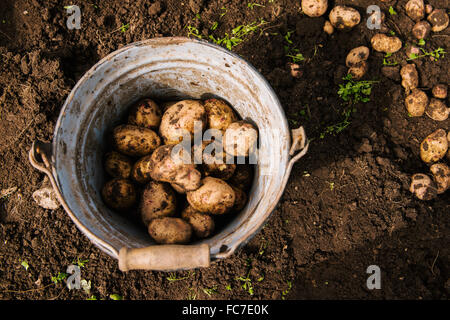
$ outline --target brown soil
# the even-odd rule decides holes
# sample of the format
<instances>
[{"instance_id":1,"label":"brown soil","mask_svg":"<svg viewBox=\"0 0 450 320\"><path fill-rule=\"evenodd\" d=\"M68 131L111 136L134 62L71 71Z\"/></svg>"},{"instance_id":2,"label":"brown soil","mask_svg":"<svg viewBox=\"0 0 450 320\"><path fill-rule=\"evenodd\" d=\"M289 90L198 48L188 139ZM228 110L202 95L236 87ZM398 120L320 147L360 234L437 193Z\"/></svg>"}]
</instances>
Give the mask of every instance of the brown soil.
<instances>
[{"instance_id":1,"label":"brown soil","mask_svg":"<svg viewBox=\"0 0 450 320\"><path fill-rule=\"evenodd\" d=\"M100 299L109 299L109 294L120 294L126 299L341 299L448 299L450 287L449 260L449 191L428 202L418 201L408 191L410 175L429 171L418 155L420 141L437 128L449 129L450 120L439 123L426 117L409 118L404 107L405 94L399 82L385 77L381 72L383 54L371 52L366 80L380 80L374 87L370 102L358 104L348 128L338 134L319 138L325 127L342 120L342 101L336 92L346 71L345 57L349 50L360 45L370 45L370 38L375 32L365 28L366 9L373 1L329 1L338 4L348 4L359 10L363 18L361 23L350 32L337 32L328 37L322 30L325 17L311 19L299 13L299 1L254 1L266 5L248 8L246 2L235 0L210 1L194 0L145 1L115 0L106 2L73 0L82 10L82 30L67 30L66 23L65 0L2 0L0 13L0 190L17 187L16 191L0 201L0 299L85 299L90 296L80 290L67 290L63 284L52 285L51 277L65 270L76 259L89 259L82 271L82 278L92 282L91 294ZM35 139L50 141L59 111L71 89L82 75L101 58L128 43L159 36L187 36L186 24L196 26L204 36L214 21L221 21L214 35L222 35L238 25L260 20L271 22L232 49L253 64L270 82L280 98L292 126L303 124L312 142L308 154L295 166L283 197L264 229L255 236L247 246L230 258L207 269L176 273L177 281L168 281L168 273L133 271L124 274L118 270L117 261L98 250L77 229L63 210L45 210L37 206L30 195L43 184L44 176L32 168L28 161L28 150ZM449 82L449 55L436 61L425 58L414 60L420 75L420 87L430 94L433 84ZM410 31L413 23L404 13L405 0L381 2L388 21L386 25L406 43L413 43ZM302 77L291 78L283 48L286 31L295 31L291 38L306 59L301 64ZM366 288L367 266L375 264L382 269L382 289L370 291ZM424 47L429 51L441 47L449 51L450 28L428 38ZM447 0L427 0L433 7L450 9ZM390 58L402 64L406 63L403 49ZM247 276L251 281L253 296L242 287ZM390 16L387 10L392 4L398 15ZM127 22L131 26L125 33L118 29ZM28 271L20 263L25 260L29 263ZM195 19L195 13L200 13L201 20Z\"/></svg>"}]
</instances>

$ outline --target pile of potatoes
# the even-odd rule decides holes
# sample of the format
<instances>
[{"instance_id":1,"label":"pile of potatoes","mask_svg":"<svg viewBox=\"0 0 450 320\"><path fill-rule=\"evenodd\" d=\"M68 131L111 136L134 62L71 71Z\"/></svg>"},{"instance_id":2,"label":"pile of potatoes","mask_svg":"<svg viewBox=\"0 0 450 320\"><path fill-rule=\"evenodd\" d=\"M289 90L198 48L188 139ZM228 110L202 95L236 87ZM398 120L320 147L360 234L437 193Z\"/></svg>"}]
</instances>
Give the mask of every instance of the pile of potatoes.
<instances>
[{"instance_id":1,"label":"pile of potatoes","mask_svg":"<svg viewBox=\"0 0 450 320\"><path fill-rule=\"evenodd\" d=\"M236 164L226 160L227 158L248 157L258 138L258 132L254 125L246 121L240 120L233 110L225 101L218 99L173 101L158 104L151 99L146 98L138 102L130 108L127 123L115 127L112 132L112 148L104 156L104 169L111 179L106 182L101 193L105 204L111 209L131 218L135 215L147 229L149 234L159 244L179 244L212 236L215 230L215 217L239 212L245 207L253 179L253 166L249 164ZM213 129L221 133L223 138L214 136L197 147L195 144L189 152L178 144L188 135L192 138L199 133L202 138L205 129ZM212 144L222 144L223 152L218 154L207 152L213 150Z\"/></svg>"}]
</instances>

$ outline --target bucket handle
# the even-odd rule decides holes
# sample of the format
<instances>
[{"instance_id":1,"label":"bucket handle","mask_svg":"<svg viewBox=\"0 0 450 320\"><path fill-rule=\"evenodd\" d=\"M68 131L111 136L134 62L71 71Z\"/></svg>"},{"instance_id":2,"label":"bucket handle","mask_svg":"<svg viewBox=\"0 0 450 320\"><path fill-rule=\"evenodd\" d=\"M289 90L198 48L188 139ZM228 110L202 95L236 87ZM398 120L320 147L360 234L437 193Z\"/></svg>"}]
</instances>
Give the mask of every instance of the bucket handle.
<instances>
[{"instance_id":1,"label":"bucket handle","mask_svg":"<svg viewBox=\"0 0 450 320\"><path fill-rule=\"evenodd\" d=\"M307 153L309 146L309 141L306 136L304 128L301 125L299 128L291 130L292 142L291 147L289 151L289 155L291 158L289 162L286 176L289 177L290 172L294 164ZM300 150L302 150L298 154L294 154Z\"/></svg>"}]
</instances>

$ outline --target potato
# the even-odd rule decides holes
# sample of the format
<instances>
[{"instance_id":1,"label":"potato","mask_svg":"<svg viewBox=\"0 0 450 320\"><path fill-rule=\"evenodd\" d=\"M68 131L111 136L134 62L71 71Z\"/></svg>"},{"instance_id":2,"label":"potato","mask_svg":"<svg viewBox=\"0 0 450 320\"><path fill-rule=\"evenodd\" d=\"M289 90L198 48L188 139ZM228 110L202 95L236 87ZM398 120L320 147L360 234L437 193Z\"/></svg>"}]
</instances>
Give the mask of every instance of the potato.
<instances>
[{"instance_id":1,"label":"potato","mask_svg":"<svg viewBox=\"0 0 450 320\"><path fill-rule=\"evenodd\" d=\"M336 28L342 30L348 30L360 23L361 17L359 13L356 9L350 7L344 6L334 6L329 15L329 19L332 25Z\"/></svg>"},{"instance_id":2,"label":"potato","mask_svg":"<svg viewBox=\"0 0 450 320\"><path fill-rule=\"evenodd\" d=\"M443 84L436 84L432 89L432 93L435 98L444 99L447 97L447 85Z\"/></svg>"},{"instance_id":3,"label":"potato","mask_svg":"<svg viewBox=\"0 0 450 320\"><path fill-rule=\"evenodd\" d=\"M408 1L405 7L406 13L411 19L415 21L419 21L425 17L425 5L423 0L412 0Z\"/></svg>"},{"instance_id":4,"label":"potato","mask_svg":"<svg viewBox=\"0 0 450 320\"><path fill-rule=\"evenodd\" d=\"M413 36L417 39L426 39L430 33L431 31L431 26L428 22L424 21L420 21L416 23L413 28L412 31Z\"/></svg>"},{"instance_id":5,"label":"potato","mask_svg":"<svg viewBox=\"0 0 450 320\"><path fill-rule=\"evenodd\" d=\"M256 151L256 145L258 137L258 133L256 129L253 125L248 122L244 121L238 121L231 124L226 131L223 140L223 145L225 152L233 156L237 156L246 157L252 152Z\"/></svg>"},{"instance_id":6,"label":"potato","mask_svg":"<svg viewBox=\"0 0 450 320\"><path fill-rule=\"evenodd\" d=\"M193 152L196 157L201 163L201 167L205 176L210 176L218 178L225 180L229 179L233 174L237 165L233 163L227 163L227 154L223 150L223 146L219 142L215 141L203 141L201 146L193 146ZM197 148L201 148L201 154L199 154L200 150ZM235 159L230 159L233 161Z\"/></svg>"},{"instance_id":7,"label":"potato","mask_svg":"<svg viewBox=\"0 0 450 320\"><path fill-rule=\"evenodd\" d=\"M368 59L369 55L370 52L368 47L364 46L360 46L351 50L348 54L346 58L346 66L350 68L351 67L357 66L361 61L365 61Z\"/></svg>"},{"instance_id":8,"label":"potato","mask_svg":"<svg viewBox=\"0 0 450 320\"><path fill-rule=\"evenodd\" d=\"M133 164L132 160L126 156L114 151L108 152L105 156L105 162L104 164L105 170L111 177L118 178L128 178L130 175L132 170Z\"/></svg>"},{"instance_id":9,"label":"potato","mask_svg":"<svg viewBox=\"0 0 450 320\"><path fill-rule=\"evenodd\" d=\"M235 193L231 186L224 181L213 177L207 177L202 180L202 186L194 191L187 192L187 199L190 205L195 209L203 213L217 214L218 215L226 213L230 211L234 205L235 199Z\"/></svg>"},{"instance_id":10,"label":"potato","mask_svg":"<svg viewBox=\"0 0 450 320\"><path fill-rule=\"evenodd\" d=\"M446 164L442 163L436 163L436 164L431 165L430 170L432 173L437 186L437 194L441 194L443 193L450 188L450 169Z\"/></svg>"},{"instance_id":11,"label":"potato","mask_svg":"<svg viewBox=\"0 0 450 320\"><path fill-rule=\"evenodd\" d=\"M147 128L140 127L132 125L118 125L113 131L113 144L116 149L121 153L131 156L136 157L141 157L150 154L154 150L161 144L161 140L159 136L152 130Z\"/></svg>"},{"instance_id":12,"label":"potato","mask_svg":"<svg viewBox=\"0 0 450 320\"><path fill-rule=\"evenodd\" d=\"M204 102L204 106L206 113L207 120L207 124L210 129L216 129L221 131L225 131L229 126L232 123L238 120L238 119L231 107L227 103L222 100L216 99L209 99Z\"/></svg>"},{"instance_id":13,"label":"potato","mask_svg":"<svg viewBox=\"0 0 450 320\"><path fill-rule=\"evenodd\" d=\"M425 113L432 119L438 121L445 121L449 116L450 110L443 101L440 100L435 98L431 98L430 102L427 108Z\"/></svg>"},{"instance_id":14,"label":"potato","mask_svg":"<svg viewBox=\"0 0 450 320\"><path fill-rule=\"evenodd\" d=\"M102 190L102 196L105 203L109 208L117 210L121 210L128 209L134 206L136 201L137 197L136 191L134 185L127 179L118 178L114 178L105 184Z\"/></svg>"},{"instance_id":15,"label":"potato","mask_svg":"<svg viewBox=\"0 0 450 320\"><path fill-rule=\"evenodd\" d=\"M413 58L415 54L416 56L419 55L421 51L420 50L417 46L410 44L412 45L407 46L405 50L405 55L406 53L407 58Z\"/></svg>"},{"instance_id":16,"label":"potato","mask_svg":"<svg viewBox=\"0 0 450 320\"><path fill-rule=\"evenodd\" d=\"M426 14L430 14L433 10L433 6L429 4L426 4L425 6L425 10Z\"/></svg>"},{"instance_id":17,"label":"potato","mask_svg":"<svg viewBox=\"0 0 450 320\"><path fill-rule=\"evenodd\" d=\"M247 196L245 192L238 188L232 185L230 185L233 189L235 193L235 203L232 209L232 211L237 212L241 211L245 206L247 202Z\"/></svg>"},{"instance_id":18,"label":"potato","mask_svg":"<svg viewBox=\"0 0 450 320\"><path fill-rule=\"evenodd\" d=\"M200 212L196 210L193 207L189 206L184 209L181 215L184 220L190 224L193 230L195 235L199 238L206 238L213 234L215 228L215 224L213 218L209 215Z\"/></svg>"},{"instance_id":19,"label":"potato","mask_svg":"<svg viewBox=\"0 0 450 320\"><path fill-rule=\"evenodd\" d=\"M176 209L176 202L177 204L175 193L172 189L169 184L162 182L150 181L145 187L142 193L139 206L139 210L141 218L144 223L147 227L151 220L158 218L170 216L174 216Z\"/></svg>"},{"instance_id":20,"label":"potato","mask_svg":"<svg viewBox=\"0 0 450 320\"><path fill-rule=\"evenodd\" d=\"M326 11L328 7L328 0L302 0L301 3L302 10L307 16L312 17L318 17L323 15Z\"/></svg>"},{"instance_id":21,"label":"potato","mask_svg":"<svg viewBox=\"0 0 450 320\"><path fill-rule=\"evenodd\" d=\"M411 93L411 94L406 97L405 102L407 110L409 115L413 117L419 117L423 115L427 106L429 101L427 96L426 93L421 90L414 88Z\"/></svg>"},{"instance_id":22,"label":"potato","mask_svg":"<svg viewBox=\"0 0 450 320\"><path fill-rule=\"evenodd\" d=\"M199 128L202 132L206 125L206 112L204 107L200 101L194 100L183 100L168 108L163 115L159 131L163 139L165 144L179 144L183 139L183 134L190 135L193 139L196 121L200 124Z\"/></svg>"},{"instance_id":23,"label":"potato","mask_svg":"<svg viewBox=\"0 0 450 320\"><path fill-rule=\"evenodd\" d=\"M407 64L401 68L400 73L402 80L401 84L406 89L404 90L408 93L413 89L418 87L419 81L418 73L414 64Z\"/></svg>"},{"instance_id":24,"label":"potato","mask_svg":"<svg viewBox=\"0 0 450 320\"><path fill-rule=\"evenodd\" d=\"M179 102L180 101L165 101L161 103L160 104L160 108L163 113L170 107Z\"/></svg>"},{"instance_id":25,"label":"potato","mask_svg":"<svg viewBox=\"0 0 450 320\"><path fill-rule=\"evenodd\" d=\"M233 175L228 181L230 184L244 191L248 191L252 185L253 179L254 174L252 166L248 165L249 164L246 164L242 165L237 165L235 171Z\"/></svg>"},{"instance_id":26,"label":"potato","mask_svg":"<svg viewBox=\"0 0 450 320\"><path fill-rule=\"evenodd\" d=\"M439 129L427 136L421 144L420 147L420 157L425 163L429 163L436 162L443 158L447 152L448 148L448 141L446 136L446 132L442 129Z\"/></svg>"},{"instance_id":27,"label":"potato","mask_svg":"<svg viewBox=\"0 0 450 320\"><path fill-rule=\"evenodd\" d=\"M155 129L155 128L159 127L161 120L162 114L160 109L154 101L150 99L143 99L135 104L131 109L128 119L129 124L147 128Z\"/></svg>"},{"instance_id":28,"label":"potato","mask_svg":"<svg viewBox=\"0 0 450 320\"><path fill-rule=\"evenodd\" d=\"M178 145L163 145L154 151L150 159L151 165L151 171L150 175L153 180L174 184L186 191L196 190L201 184L201 173L196 168L195 164L193 164L193 159L185 159L186 156L191 156L181 147L177 152L174 148Z\"/></svg>"},{"instance_id":29,"label":"potato","mask_svg":"<svg viewBox=\"0 0 450 320\"><path fill-rule=\"evenodd\" d=\"M445 29L446 29L449 24L449 17L445 10L443 9L436 9L432 11L432 12L427 18L431 25L431 30L434 32L439 32Z\"/></svg>"},{"instance_id":30,"label":"potato","mask_svg":"<svg viewBox=\"0 0 450 320\"><path fill-rule=\"evenodd\" d=\"M436 184L432 181L430 177L424 174L414 174L412 177L410 187L410 192L414 193L417 198L421 200L430 200L436 197L437 191Z\"/></svg>"},{"instance_id":31,"label":"potato","mask_svg":"<svg viewBox=\"0 0 450 320\"><path fill-rule=\"evenodd\" d=\"M145 184L151 180L151 155L147 155L147 156L141 158L134 164L131 172L131 176L134 181L140 184Z\"/></svg>"},{"instance_id":32,"label":"potato","mask_svg":"<svg viewBox=\"0 0 450 320\"><path fill-rule=\"evenodd\" d=\"M157 243L162 244L182 244L187 243L191 239L192 233L192 227L185 221L180 218L170 217L163 217L154 219L149 223L148 228L148 233Z\"/></svg>"},{"instance_id":33,"label":"potato","mask_svg":"<svg viewBox=\"0 0 450 320\"><path fill-rule=\"evenodd\" d=\"M333 34L334 30L334 28L330 22L330 21L326 20L328 21L325 21L323 29L325 33L327 33L329 35Z\"/></svg>"},{"instance_id":34,"label":"potato","mask_svg":"<svg viewBox=\"0 0 450 320\"><path fill-rule=\"evenodd\" d=\"M381 33L379 33L374 35L371 39L371 44L374 50L379 52L390 53L394 53L400 50L402 46L402 42L401 41L398 37L394 36L391 37Z\"/></svg>"},{"instance_id":35,"label":"potato","mask_svg":"<svg viewBox=\"0 0 450 320\"><path fill-rule=\"evenodd\" d=\"M367 61L360 61L358 64L349 68L348 73L351 74L353 79L360 79L365 75L368 70L368 65Z\"/></svg>"}]
</instances>

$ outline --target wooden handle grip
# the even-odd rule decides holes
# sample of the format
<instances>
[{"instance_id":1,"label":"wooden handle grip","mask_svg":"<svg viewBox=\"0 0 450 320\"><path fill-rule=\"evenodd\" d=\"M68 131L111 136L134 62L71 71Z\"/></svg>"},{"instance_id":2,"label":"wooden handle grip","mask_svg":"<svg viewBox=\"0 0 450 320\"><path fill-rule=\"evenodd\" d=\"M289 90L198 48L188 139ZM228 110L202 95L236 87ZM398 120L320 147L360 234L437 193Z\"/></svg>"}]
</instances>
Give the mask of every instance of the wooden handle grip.
<instances>
[{"instance_id":1,"label":"wooden handle grip","mask_svg":"<svg viewBox=\"0 0 450 320\"><path fill-rule=\"evenodd\" d=\"M172 271L182 269L191 269L201 267L209 267L210 263L210 255L209 246L206 244L201 244L199 245L156 245L143 248L139 248L131 249L125 247L119 250L119 267L120 271L137 270Z\"/></svg>"}]
</instances>

